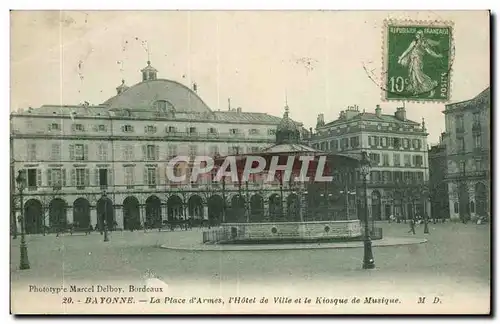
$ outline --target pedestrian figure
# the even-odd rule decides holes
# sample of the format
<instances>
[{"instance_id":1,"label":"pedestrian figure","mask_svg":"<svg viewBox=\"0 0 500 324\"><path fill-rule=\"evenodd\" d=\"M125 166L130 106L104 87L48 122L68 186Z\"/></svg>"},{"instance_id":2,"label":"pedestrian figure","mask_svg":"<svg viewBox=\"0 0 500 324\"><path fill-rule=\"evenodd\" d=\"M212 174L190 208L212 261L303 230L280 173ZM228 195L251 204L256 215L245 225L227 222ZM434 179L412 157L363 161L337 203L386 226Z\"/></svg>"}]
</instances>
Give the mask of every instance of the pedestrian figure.
<instances>
[{"instance_id":1,"label":"pedestrian figure","mask_svg":"<svg viewBox=\"0 0 500 324\"><path fill-rule=\"evenodd\" d=\"M410 219L410 231L409 229L408 233L413 232L411 233L416 234L415 229L415 225L413 219Z\"/></svg>"}]
</instances>

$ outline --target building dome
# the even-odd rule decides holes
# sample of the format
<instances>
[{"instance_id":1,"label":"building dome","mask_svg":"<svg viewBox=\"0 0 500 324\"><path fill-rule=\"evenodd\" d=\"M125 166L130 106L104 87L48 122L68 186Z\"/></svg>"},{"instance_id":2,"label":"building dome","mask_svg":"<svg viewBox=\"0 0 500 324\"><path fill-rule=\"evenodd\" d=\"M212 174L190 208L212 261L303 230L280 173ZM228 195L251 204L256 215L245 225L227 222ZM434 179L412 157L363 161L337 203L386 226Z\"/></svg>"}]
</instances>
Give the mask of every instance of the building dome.
<instances>
[{"instance_id":1,"label":"building dome","mask_svg":"<svg viewBox=\"0 0 500 324\"><path fill-rule=\"evenodd\" d=\"M212 112L202 99L191 89L175 81L162 79L155 79L141 82L128 88L117 95L109 99L104 103L109 109L116 110L122 110L127 109L133 111L145 111L156 112L160 109L165 109L179 113L185 113L189 112L200 113L210 113Z\"/></svg>"},{"instance_id":2,"label":"building dome","mask_svg":"<svg viewBox=\"0 0 500 324\"><path fill-rule=\"evenodd\" d=\"M143 81L128 88L122 80L122 85L117 87L117 95L109 99L103 103L111 110L116 111L124 111L135 112L141 114L150 112L171 115L177 113L213 113L210 109L195 91L176 81L164 79L158 79L156 75L158 71L152 66L149 60L146 67L141 70L143 77Z\"/></svg>"},{"instance_id":3,"label":"building dome","mask_svg":"<svg viewBox=\"0 0 500 324\"><path fill-rule=\"evenodd\" d=\"M300 131L296 123L289 118L289 108L287 104L285 107L285 112L281 121L277 127L276 134L276 144L299 144L300 140Z\"/></svg>"}]
</instances>

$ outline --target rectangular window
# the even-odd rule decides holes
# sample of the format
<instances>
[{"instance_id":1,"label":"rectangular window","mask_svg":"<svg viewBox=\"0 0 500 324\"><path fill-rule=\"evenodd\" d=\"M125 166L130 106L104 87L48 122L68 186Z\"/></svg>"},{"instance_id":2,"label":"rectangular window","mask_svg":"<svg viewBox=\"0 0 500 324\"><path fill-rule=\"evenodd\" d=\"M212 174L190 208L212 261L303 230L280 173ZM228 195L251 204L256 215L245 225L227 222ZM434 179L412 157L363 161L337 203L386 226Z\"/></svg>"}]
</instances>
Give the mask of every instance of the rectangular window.
<instances>
[{"instance_id":1,"label":"rectangular window","mask_svg":"<svg viewBox=\"0 0 500 324\"><path fill-rule=\"evenodd\" d=\"M28 189L35 189L37 188L38 180L38 174L37 169L27 169L27 183Z\"/></svg>"},{"instance_id":2,"label":"rectangular window","mask_svg":"<svg viewBox=\"0 0 500 324\"><path fill-rule=\"evenodd\" d=\"M259 147L251 147L251 153L257 153L261 150L260 149Z\"/></svg>"},{"instance_id":3,"label":"rectangular window","mask_svg":"<svg viewBox=\"0 0 500 324\"><path fill-rule=\"evenodd\" d=\"M82 124L73 124L73 130L76 131L83 132L84 130L84 125Z\"/></svg>"},{"instance_id":4,"label":"rectangular window","mask_svg":"<svg viewBox=\"0 0 500 324\"><path fill-rule=\"evenodd\" d=\"M48 169L47 172L47 181L48 187L57 188L61 189L59 188L66 186L66 173L65 169Z\"/></svg>"},{"instance_id":5,"label":"rectangular window","mask_svg":"<svg viewBox=\"0 0 500 324\"><path fill-rule=\"evenodd\" d=\"M157 184L156 173L157 175L156 168L148 168L147 171L147 182L149 186L154 186Z\"/></svg>"},{"instance_id":6,"label":"rectangular window","mask_svg":"<svg viewBox=\"0 0 500 324\"><path fill-rule=\"evenodd\" d=\"M134 131L134 129L132 125L126 125L122 126L122 131L125 132L129 133Z\"/></svg>"},{"instance_id":7,"label":"rectangular window","mask_svg":"<svg viewBox=\"0 0 500 324\"><path fill-rule=\"evenodd\" d=\"M134 151L133 153L134 146L132 145L125 145L123 151L124 162L125 161L133 161L134 159Z\"/></svg>"},{"instance_id":8,"label":"rectangular window","mask_svg":"<svg viewBox=\"0 0 500 324\"><path fill-rule=\"evenodd\" d=\"M268 135L272 136L276 135L276 130L274 129L269 129L268 131Z\"/></svg>"},{"instance_id":9,"label":"rectangular window","mask_svg":"<svg viewBox=\"0 0 500 324\"><path fill-rule=\"evenodd\" d=\"M189 127L188 129L188 133L191 134L195 134L196 132L196 127Z\"/></svg>"},{"instance_id":10,"label":"rectangular window","mask_svg":"<svg viewBox=\"0 0 500 324\"><path fill-rule=\"evenodd\" d=\"M82 168L77 168L76 171L76 186L79 187L84 187L86 184L86 169Z\"/></svg>"},{"instance_id":11,"label":"rectangular window","mask_svg":"<svg viewBox=\"0 0 500 324\"><path fill-rule=\"evenodd\" d=\"M129 166L125 167L125 174L124 179L125 177L125 183L127 187L128 188L133 187L134 183L134 167L132 166Z\"/></svg>"},{"instance_id":12,"label":"rectangular window","mask_svg":"<svg viewBox=\"0 0 500 324\"><path fill-rule=\"evenodd\" d=\"M154 145L147 145L147 160L156 160L156 146Z\"/></svg>"},{"instance_id":13,"label":"rectangular window","mask_svg":"<svg viewBox=\"0 0 500 324\"><path fill-rule=\"evenodd\" d=\"M172 158L178 155L177 150L177 146L175 145L169 145L168 148L168 154L169 158Z\"/></svg>"},{"instance_id":14,"label":"rectangular window","mask_svg":"<svg viewBox=\"0 0 500 324\"><path fill-rule=\"evenodd\" d=\"M99 185L102 187L107 187L108 185L108 170L106 169L99 169Z\"/></svg>"},{"instance_id":15,"label":"rectangular window","mask_svg":"<svg viewBox=\"0 0 500 324\"><path fill-rule=\"evenodd\" d=\"M370 161L372 165L372 166L379 165L380 163L380 154L376 153L370 153L369 155Z\"/></svg>"},{"instance_id":16,"label":"rectangular window","mask_svg":"<svg viewBox=\"0 0 500 324\"><path fill-rule=\"evenodd\" d=\"M106 125L101 125L103 124L99 125L98 126L98 131L101 132L106 132L107 130L107 129Z\"/></svg>"},{"instance_id":17,"label":"rectangular window","mask_svg":"<svg viewBox=\"0 0 500 324\"><path fill-rule=\"evenodd\" d=\"M416 155L415 158L415 166L420 167L424 166L423 165L423 157L420 155Z\"/></svg>"},{"instance_id":18,"label":"rectangular window","mask_svg":"<svg viewBox=\"0 0 500 324\"><path fill-rule=\"evenodd\" d=\"M30 161L36 161L37 159L37 148L36 144L32 143L29 143L31 144L28 144L27 160Z\"/></svg>"},{"instance_id":19,"label":"rectangular window","mask_svg":"<svg viewBox=\"0 0 500 324\"><path fill-rule=\"evenodd\" d=\"M102 143L98 144L98 159L101 161L107 161L107 143Z\"/></svg>"},{"instance_id":20,"label":"rectangular window","mask_svg":"<svg viewBox=\"0 0 500 324\"><path fill-rule=\"evenodd\" d=\"M155 126L151 125L147 125L146 127L145 125L145 133L149 134L153 134L156 133L157 129Z\"/></svg>"},{"instance_id":21,"label":"rectangular window","mask_svg":"<svg viewBox=\"0 0 500 324\"><path fill-rule=\"evenodd\" d=\"M417 182L421 183L422 182L424 181L424 173L422 172L416 172L416 178Z\"/></svg>"},{"instance_id":22,"label":"rectangular window","mask_svg":"<svg viewBox=\"0 0 500 324\"><path fill-rule=\"evenodd\" d=\"M481 148L482 145L481 140L481 134L475 134L473 135L474 141L474 147L477 148Z\"/></svg>"},{"instance_id":23,"label":"rectangular window","mask_svg":"<svg viewBox=\"0 0 500 324\"><path fill-rule=\"evenodd\" d=\"M176 131L177 131L175 126L169 126L166 128L166 132L169 133L176 133Z\"/></svg>"},{"instance_id":24,"label":"rectangular window","mask_svg":"<svg viewBox=\"0 0 500 324\"><path fill-rule=\"evenodd\" d=\"M379 146L380 144L380 138L378 136L374 136L374 144L375 146Z\"/></svg>"},{"instance_id":25,"label":"rectangular window","mask_svg":"<svg viewBox=\"0 0 500 324\"><path fill-rule=\"evenodd\" d=\"M61 145L58 143L52 143L51 148L51 160L56 161L60 161L61 159Z\"/></svg>"},{"instance_id":26,"label":"rectangular window","mask_svg":"<svg viewBox=\"0 0 500 324\"><path fill-rule=\"evenodd\" d=\"M249 131L249 135L257 135L259 134L259 130L257 129L250 129Z\"/></svg>"},{"instance_id":27,"label":"rectangular window","mask_svg":"<svg viewBox=\"0 0 500 324\"><path fill-rule=\"evenodd\" d=\"M56 123L52 123L51 125L50 123L49 130L53 130L57 131L60 130L60 124Z\"/></svg>"},{"instance_id":28,"label":"rectangular window","mask_svg":"<svg viewBox=\"0 0 500 324\"><path fill-rule=\"evenodd\" d=\"M387 147L387 137L382 137L381 140L381 146L386 147Z\"/></svg>"},{"instance_id":29,"label":"rectangular window","mask_svg":"<svg viewBox=\"0 0 500 324\"><path fill-rule=\"evenodd\" d=\"M394 153L393 158L394 162L394 166L400 166L401 162L400 161L400 154L396 153Z\"/></svg>"},{"instance_id":30,"label":"rectangular window","mask_svg":"<svg viewBox=\"0 0 500 324\"><path fill-rule=\"evenodd\" d=\"M210 127L208 130L208 134L217 134L217 129L213 127Z\"/></svg>"},{"instance_id":31,"label":"rectangular window","mask_svg":"<svg viewBox=\"0 0 500 324\"><path fill-rule=\"evenodd\" d=\"M389 155L388 153L384 153L383 156L383 165L385 166L389 166Z\"/></svg>"},{"instance_id":32,"label":"rectangular window","mask_svg":"<svg viewBox=\"0 0 500 324\"><path fill-rule=\"evenodd\" d=\"M482 160L478 159L476 160L475 161L475 170L477 171L481 171L482 169Z\"/></svg>"},{"instance_id":33,"label":"rectangular window","mask_svg":"<svg viewBox=\"0 0 500 324\"><path fill-rule=\"evenodd\" d=\"M404 154L404 166L411 166L411 155L409 154Z\"/></svg>"},{"instance_id":34,"label":"rectangular window","mask_svg":"<svg viewBox=\"0 0 500 324\"><path fill-rule=\"evenodd\" d=\"M231 135L237 135L239 132L239 130L237 129L230 129L229 132Z\"/></svg>"},{"instance_id":35,"label":"rectangular window","mask_svg":"<svg viewBox=\"0 0 500 324\"><path fill-rule=\"evenodd\" d=\"M85 160L84 149L84 145L82 144L75 144L74 147L74 159L78 161L82 161Z\"/></svg>"}]
</instances>

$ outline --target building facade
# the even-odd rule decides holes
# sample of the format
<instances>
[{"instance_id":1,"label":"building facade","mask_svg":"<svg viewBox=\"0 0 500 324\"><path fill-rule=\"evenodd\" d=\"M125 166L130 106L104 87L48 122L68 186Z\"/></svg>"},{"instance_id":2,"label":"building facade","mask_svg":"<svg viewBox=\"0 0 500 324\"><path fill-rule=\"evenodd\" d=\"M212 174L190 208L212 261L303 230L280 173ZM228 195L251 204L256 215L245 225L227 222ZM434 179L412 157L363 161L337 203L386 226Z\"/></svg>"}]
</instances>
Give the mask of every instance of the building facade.
<instances>
[{"instance_id":1,"label":"building facade","mask_svg":"<svg viewBox=\"0 0 500 324\"><path fill-rule=\"evenodd\" d=\"M39 233L44 229L71 225L78 227L103 226L105 218L109 226L127 229L153 225L163 221L184 218L207 219L220 217L222 205L219 187L199 181L180 184L168 181L166 162L177 156L214 156L257 152L275 143L275 131L282 118L262 113L245 112L240 108L233 109L229 106L227 111L212 111L198 95L196 83L191 89L175 81L157 78L158 71L149 62L142 72L142 81L128 88L123 81L116 89L116 95L99 105L84 104L71 106L45 105L11 114L11 196L12 210L19 213L19 193L13 180L19 170L27 170L24 194L24 212L27 233ZM189 165L180 166L174 173L189 172ZM20 226L14 212L12 216L13 231ZM228 187L228 206L231 202L231 190L236 188ZM266 193L261 201L267 202Z\"/></svg>"},{"instance_id":2,"label":"building facade","mask_svg":"<svg viewBox=\"0 0 500 324\"><path fill-rule=\"evenodd\" d=\"M490 89L487 88L475 97L469 100L446 105L444 110L446 127L444 141L446 146L447 166L446 182L448 187L450 218L455 219L473 219L479 216L490 216L490 193L491 187L490 164L490 130L489 126L490 116Z\"/></svg>"},{"instance_id":3,"label":"building facade","mask_svg":"<svg viewBox=\"0 0 500 324\"><path fill-rule=\"evenodd\" d=\"M319 115L315 133L312 137L312 144L315 148L333 153L348 154L358 154L366 150L370 157L372 167L368 180L368 196L369 212L373 220L380 220L387 219L390 215L399 216L406 219L418 214L422 216L429 213L428 192L427 184L429 177L427 143L427 133L424 120L421 124L406 118L406 109L401 107L393 114L384 114L378 104L373 112L360 111L358 106L351 106L341 112L338 119L328 123L324 122L324 115ZM358 186L361 179L358 173L357 180Z\"/></svg>"},{"instance_id":4,"label":"building facade","mask_svg":"<svg viewBox=\"0 0 500 324\"><path fill-rule=\"evenodd\" d=\"M435 219L445 219L450 217L448 194L448 184L446 183L447 169L447 163L446 146L444 142L445 133L442 133L438 144L430 147L429 154L429 186L431 209L431 216Z\"/></svg>"}]
</instances>

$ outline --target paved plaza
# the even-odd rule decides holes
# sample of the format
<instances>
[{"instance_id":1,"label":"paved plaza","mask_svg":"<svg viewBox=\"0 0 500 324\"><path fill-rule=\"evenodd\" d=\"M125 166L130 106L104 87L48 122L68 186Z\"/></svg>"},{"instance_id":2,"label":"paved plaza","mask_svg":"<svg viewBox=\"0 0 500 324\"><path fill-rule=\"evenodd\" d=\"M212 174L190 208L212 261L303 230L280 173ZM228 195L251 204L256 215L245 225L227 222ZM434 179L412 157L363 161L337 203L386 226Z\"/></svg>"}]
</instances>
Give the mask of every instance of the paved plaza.
<instances>
[{"instance_id":1,"label":"paved plaza","mask_svg":"<svg viewBox=\"0 0 500 324\"><path fill-rule=\"evenodd\" d=\"M349 248L259 251L183 251L161 248L165 243L201 241L202 230L167 232L113 232L110 236L110 242L103 242L103 236L95 232L90 235L76 234L72 236L36 235L27 237L31 270L18 270L20 238L11 241L11 277L13 290L23 285L62 282L127 282L144 280L145 273L152 273L175 290L186 283L208 293L228 289L235 292L264 284L269 288L296 290L305 285L334 293L349 291L350 294L409 290L414 289L423 294L431 293L445 295L447 291L459 291L486 303L489 296L490 272L490 225L463 224L459 223L430 224L430 234L423 234L423 226L418 226L416 235L408 234L408 224L380 223L386 237L410 238L428 242L417 244L373 247L376 270L361 270L363 248ZM365 286L358 284L365 281Z\"/></svg>"}]
</instances>

